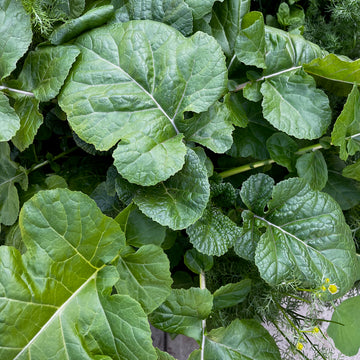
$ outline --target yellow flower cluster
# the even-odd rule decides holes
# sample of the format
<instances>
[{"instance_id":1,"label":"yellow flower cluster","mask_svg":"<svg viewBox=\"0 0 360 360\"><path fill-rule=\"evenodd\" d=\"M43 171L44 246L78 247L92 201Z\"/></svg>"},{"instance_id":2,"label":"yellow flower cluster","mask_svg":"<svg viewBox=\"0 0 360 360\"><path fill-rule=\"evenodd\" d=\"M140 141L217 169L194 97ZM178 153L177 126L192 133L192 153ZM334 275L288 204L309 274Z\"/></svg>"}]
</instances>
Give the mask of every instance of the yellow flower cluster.
<instances>
[{"instance_id":1,"label":"yellow flower cluster","mask_svg":"<svg viewBox=\"0 0 360 360\"><path fill-rule=\"evenodd\" d=\"M324 293L327 289L331 294L337 294L335 293L339 292L339 287L335 284L331 284L329 278L326 278L323 285L322 284L321 289Z\"/></svg>"}]
</instances>

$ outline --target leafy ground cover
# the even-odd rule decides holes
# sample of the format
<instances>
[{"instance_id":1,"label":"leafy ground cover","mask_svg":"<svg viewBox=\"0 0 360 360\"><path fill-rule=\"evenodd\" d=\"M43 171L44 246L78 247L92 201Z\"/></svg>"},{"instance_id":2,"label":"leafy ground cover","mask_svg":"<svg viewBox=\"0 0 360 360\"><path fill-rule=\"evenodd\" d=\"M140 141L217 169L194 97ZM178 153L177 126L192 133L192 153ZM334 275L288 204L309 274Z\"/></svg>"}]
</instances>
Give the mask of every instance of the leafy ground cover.
<instances>
[{"instance_id":1,"label":"leafy ground cover","mask_svg":"<svg viewBox=\"0 0 360 360\"><path fill-rule=\"evenodd\" d=\"M199 348L190 355L189 360L214 360L308 358L304 351L313 348L313 358L331 359L330 355L313 343L314 337L331 337L340 351L349 356L359 353L359 323L354 315L360 305L360 297L355 293L360 275L359 235L360 173L360 76L356 30L347 31L344 46L332 49L333 36L318 39L313 25L320 17L328 29L359 21L348 16L357 9L357 1L334 1L326 7L323 2L226 0L100 0L96 1L0 0L0 242L0 359L115 359L168 360L174 357L152 346L149 324L172 334L183 334L198 341ZM290 349L281 355L275 339L261 324L271 322ZM324 305L336 308L329 326L317 313ZM355 295L341 303L338 299L350 293ZM306 315L298 313L300 305L308 308Z\"/></svg>"}]
</instances>

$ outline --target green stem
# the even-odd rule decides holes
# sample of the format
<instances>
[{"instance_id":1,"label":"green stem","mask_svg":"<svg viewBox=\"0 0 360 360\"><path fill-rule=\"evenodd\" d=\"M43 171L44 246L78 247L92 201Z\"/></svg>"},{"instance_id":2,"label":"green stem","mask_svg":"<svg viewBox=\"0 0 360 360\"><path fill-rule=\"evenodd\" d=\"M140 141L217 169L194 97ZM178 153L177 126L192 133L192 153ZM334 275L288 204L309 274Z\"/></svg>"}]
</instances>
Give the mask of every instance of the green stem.
<instances>
[{"instance_id":1,"label":"green stem","mask_svg":"<svg viewBox=\"0 0 360 360\"><path fill-rule=\"evenodd\" d=\"M298 328L288 316L282 306L277 302L275 302L276 306L277 306L284 316L285 318L291 326L299 335L300 336L302 335L301 331Z\"/></svg>"},{"instance_id":2,"label":"green stem","mask_svg":"<svg viewBox=\"0 0 360 360\"><path fill-rule=\"evenodd\" d=\"M206 319L203 319L202 322L202 335L201 354L201 360L204 360L205 340L206 323ZM205 273L202 271L200 274L200 289L206 289L206 282Z\"/></svg>"},{"instance_id":3,"label":"green stem","mask_svg":"<svg viewBox=\"0 0 360 360\"><path fill-rule=\"evenodd\" d=\"M6 86L0 86L0 90L6 90L12 92L13 92L23 95L31 97L35 97L34 93L18 89L11 88Z\"/></svg>"}]
</instances>

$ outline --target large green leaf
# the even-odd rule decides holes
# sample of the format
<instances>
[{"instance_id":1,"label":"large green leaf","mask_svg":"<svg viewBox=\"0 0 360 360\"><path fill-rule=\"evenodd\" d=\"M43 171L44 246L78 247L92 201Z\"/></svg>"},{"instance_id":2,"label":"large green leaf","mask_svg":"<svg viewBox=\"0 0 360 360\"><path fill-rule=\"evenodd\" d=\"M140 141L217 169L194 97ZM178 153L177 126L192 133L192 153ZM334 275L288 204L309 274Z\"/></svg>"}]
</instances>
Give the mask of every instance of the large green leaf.
<instances>
[{"instance_id":1,"label":"large green leaf","mask_svg":"<svg viewBox=\"0 0 360 360\"><path fill-rule=\"evenodd\" d=\"M346 160L349 154L354 156L356 149L351 144L351 136L360 134L360 93L357 85L354 85L349 95L342 111L340 115L335 122L333 130L331 134L331 138L334 145L340 146L340 159Z\"/></svg>"},{"instance_id":2,"label":"large green leaf","mask_svg":"<svg viewBox=\"0 0 360 360\"><path fill-rule=\"evenodd\" d=\"M272 194L272 199L268 203L268 211L262 216L253 213L254 218L261 221L256 226L260 228L265 227L266 231L260 238L256 250L255 261L261 275L268 283L276 285L288 280L298 280L306 287L320 286L326 277L340 287L340 292L335 296L340 296L348 291L354 283L357 268L355 250L350 230L346 223L340 207L328 194L312 190L306 182L298 178L292 178L281 182L274 187ZM257 181L258 175L251 177L248 181Z\"/></svg>"},{"instance_id":3,"label":"large green leaf","mask_svg":"<svg viewBox=\"0 0 360 360\"><path fill-rule=\"evenodd\" d=\"M132 251L122 256L119 260L117 267L120 278L115 286L119 294L125 294L129 295L140 303L146 313L149 313L156 309L170 294L172 281L169 269L169 260L161 248L154 245L143 245L136 252Z\"/></svg>"},{"instance_id":4,"label":"large green leaf","mask_svg":"<svg viewBox=\"0 0 360 360\"><path fill-rule=\"evenodd\" d=\"M358 161L353 164L349 165L344 168L342 173L344 177L350 178L356 180L360 182L360 158Z\"/></svg>"},{"instance_id":5,"label":"large green leaf","mask_svg":"<svg viewBox=\"0 0 360 360\"><path fill-rule=\"evenodd\" d=\"M57 96L64 82L73 63L80 52L75 46L58 46L56 47L43 47L28 54L18 79L22 85L23 89L33 92L36 98L41 101L48 101Z\"/></svg>"},{"instance_id":6,"label":"large green leaf","mask_svg":"<svg viewBox=\"0 0 360 360\"><path fill-rule=\"evenodd\" d=\"M186 36L192 34L193 30L193 11L184 0L128 0L125 5L116 10L116 14L115 17L117 22L126 22L132 20L154 20L172 26Z\"/></svg>"},{"instance_id":7,"label":"large green leaf","mask_svg":"<svg viewBox=\"0 0 360 360\"><path fill-rule=\"evenodd\" d=\"M239 238L241 233L241 228L237 226L234 222L215 207L208 207L204 212L203 216L195 223L187 228L186 231L189 236L189 240L198 251L207 255L214 255L219 256L225 254L228 250L228 248L233 246L237 238Z\"/></svg>"},{"instance_id":8,"label":"large green leaf","mask_svg":"<svg viewBox=\"0 0 360 360\"><path fill-rule=\"evenodd\" d=\"M26 174L21 170L20 166L10 159L10 149L8 143L4 142L0 142L0 224L11 225L16 221L19 211L19 201L17 189L14 184L19 181L25 190L27 186L26 181Z\"/></svg>"},{"instance_id":9,"label":"large green leaf","mask_svg":"<svg viewBox=\"0 0 360 360\"><path fill-rule=\"evenodd\" d=\"M0 142L8 141L15 135L17 131L20 127L20 120L14 109L10 105L7 96L0 92Z\"/></svg>"},{"instance_id":10,"label":"large green leaf","mask_svg":"<svg viewBox=\"0 0 360 360\"><path fill-rule=\"evenodd\" d=\"M334 341L336 347L344 354L348 356L354 356L359 353L360 343L360 324L359 320L360 316L360 296L356 296L345 300L338 306L336 307L332 317L332 321L329 325L327 332Z\"/></svg>"},{"instance_id":11,"label":"large green leaf","mask_svg":"<svg viewBox=\"0 0 360 360\"><path fill-rule=\"evenodd\" d=\"M153 185L168 178L182 168L186 151L181 134L177 134L176 121L182 118L184 111L202 112L207 110L223 93L226 83L226 70L224 57L219 46L215 40L206 34L198 33L189 38L185 38L177 31L166 25L148 20L127 22L97 29L83 35L76 42L81 51L81 59L77 61L59 98L60 104L67 114L70 124L78 135L87 142L94 144L97 149L106 150L110 148L122 139L114 153L115 165L122 176L131 182L143 185Z\"/></svg>"},{"instance_id":12,"label":"large green leaf","mask_svg":"<svg viewBox=\"0 0 360 360\"><path fill-rule=\"evenodd\" d=\"M206 169L196 154L193 150L188 149L185 164L182 170L166 181L155 186L139 188L134 199L140 210L146 215L164 226L168 226L175 230L183 229L194 223L200 218L204 211L210 196L210 187L208 182Z\"/></svg>"},{"instance_id":13,"label":"large green leaf","mask_svg":"<svg viewBox=\"0 0 360 360\"><path fill-rule=\"evenodd\" d=\"M282 75L265 81L260 89L263 96L262 104L264 117L276 128L288 134L301 139L313 139L321 137L326 131L331 121L331 111L328 98L322 90L316 88L314 79L310 76L303 73L293 73L290 75Z\"/></svg>"},{"instance_id":14,"label":"large green leaf","mask_svg":"<svg viewBox=\"0 0 360 360\"><path fill-rule=\"evenodd\" d=\"M340 96L347 96L351 90L354 83L360 83L360 60L352 61L340 57L334 54L330 54L326 56L327 57L315 59L308 64L303 65L304 70L311 75L316 78L317 83L321 86L331 91Z\"/></svg>"},{"instance_id":15,"label":"large green leaf","mask_svg":"<svg viewBox=\"0 0 360 360\"><path fill-rule=\"evenodd\" d=\"M28 48L32 39L32 31L30 21L30 15L25 12L21 1L7 0L0 0L0 81L6 77L15 69L17 61L21 58Z\"/></svg>"},{"instance_id":16,"label":"large green leaf","mask_svg":"<svg viewBox=\"0 0 360 360\"><path fill-rule=\"evenodd\" d=\"M14 108L16 113L20 119L20 129L16 133L11 139L14 145L21 151L25 150L29 145L33 143L34 138L39 128L43 122L43 117L39 110L39 100L29 97L22 97L15 100Z\"/></svg>"},{"instance_id":17,"label":"large green leaf","mask_svg":"<svg viewBox=\"0 0 360 360\"><path fill-rule=\"evenodd\" d=\"M228 327L215 329L210 332L205 338L204 359L219 360L240 360L244 359L269 360L281 360L279 350L274 340L265 328L255 320L241 320L235 319Z\"/></svg>"},{"instance_id":18,"label":"large green leaf","mask_svg":"<svg viewBox=\"0 0 360 360\"><path fill-rule=\"evenodd\" d=\"M212 16L210 23L212 35L217 39L227 57L231 58L234 54L235 42L241 30L241 22L244 15L250 11L250 0L226 0L222 3L217 2L213 7Z\"/></svg>"},{"instance_id":19,"label":"large green leaf","mask_svg":"<svg viewBox=\"0 0 360 360\"><path fill-rule=\"evenodd\" d=\"M266 53L265 62L266 68L264 72L265 75L271 74L307 63L317 58L321 58L329 54L324 50L322 50L319 46L304 39L301 35L293 34L287 32L273 27L265 26Z\"/></svg>"},{"instance_id":20,"label":"large green leaf","mask_svg":"<svg viewBox=\"0 0 360 360\"><path fill-rule=\"evenodd\" d=\"M265 59L265 32L264 21L262 13L258 12L250 12L244 16L241 26L242 29L239 35L236 39L235 48L235 53L238 59L242 62L248 65L253 65L262 68L266 68Z\"/></svg>"},{"instance_id":21,"label":"large green leaf","mask_svg":"<svg viewBox=\"0 0 360 360\"><path fill-rule=\"evenodd\" d=\"M0 357L4 359L92 359L97 356L114 359L140 359L156 360L156 355L151 343L151 335L146 316L138 302L126 295L111 295L112 287L118 280L118 274L115 267L106 264L118 257L119 251L125 246L124 236L118 224L113 220L103 215L94 202L84 194L63 189L41 191L23 206L20 216L20 226L23 240L28 250L22 257L15 248L1 246L1 305Z\"/></svg>"},{"instance_id":22,"label":"large green leaf","mask_svg":"<svg viewBox=\"0 0 360 360\"><path fill-rule=\"evenodd\" d=\"M167 332L186 335L193 338L199 342L202 334L202 319L206 319L210 314L213 304L213 298L210 292L206 289L194 288L188 289L174 289L170 295L161 306L152 313L149 318L153 326Z\"/></svg>"}]
</instances>

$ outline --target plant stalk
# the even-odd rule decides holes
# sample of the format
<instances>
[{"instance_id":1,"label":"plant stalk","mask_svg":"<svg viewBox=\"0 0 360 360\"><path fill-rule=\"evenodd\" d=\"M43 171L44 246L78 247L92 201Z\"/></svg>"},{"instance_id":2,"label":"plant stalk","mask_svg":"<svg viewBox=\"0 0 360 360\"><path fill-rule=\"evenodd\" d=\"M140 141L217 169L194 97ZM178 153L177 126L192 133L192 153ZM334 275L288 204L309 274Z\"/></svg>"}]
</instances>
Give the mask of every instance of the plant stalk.
<instances>
[{"instance_id":1,"label":"plant stalk","mask_svg":"<svg viewBox=\"0 0 360 360\"><path fill-rule=\"evenodd\" d=\"M202 322L202 335L201 354L201 360L204 360L205 341L206 320L206 319L203 319ZM200 274L200 289L206 289L206 282L205 273L202 271Z\"/></svg>"},{"instance_id":2,"label":"plant stalk","mask_svg":"<svg viewBox=\"0 0 360 360\"><path fill-rule=\"evenodd\" d=\"M6 86L0 86L0 90L6 90L12 92L13 92L23 95L31 97L35 97L34 93L18 89L11 88Z\"/></svg>"}]
</instances>

